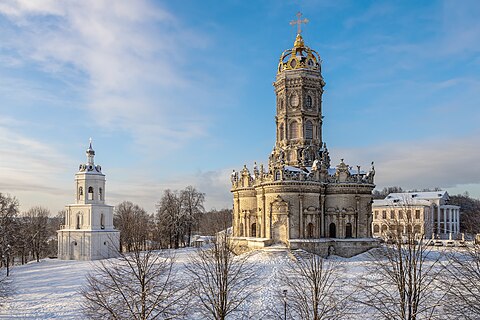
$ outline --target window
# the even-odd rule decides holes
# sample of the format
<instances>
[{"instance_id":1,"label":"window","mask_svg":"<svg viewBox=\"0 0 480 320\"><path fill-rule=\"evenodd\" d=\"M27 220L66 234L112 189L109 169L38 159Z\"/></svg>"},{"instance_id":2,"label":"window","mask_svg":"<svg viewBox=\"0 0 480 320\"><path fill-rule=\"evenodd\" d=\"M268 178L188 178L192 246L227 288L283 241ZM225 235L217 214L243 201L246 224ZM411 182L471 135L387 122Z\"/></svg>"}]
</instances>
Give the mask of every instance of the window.
<instances>
[{"instance_id":1,"label":"window","mask_svg":"<svg viewBox=\"0 0 480 320\"><path fill-rule=\"evenodd\" d=\"M81 185L79 188L79 195L82 196L83 196L83 188Z\"/></svg>"},{"instance_id":2,"label":"window","mask_svg":"<svg viewBox=\"0 0 480 320\"><path fill-rule=\"evenodd\" d=\"M101 213L100 217L100 221L101 229L105 229L105 218L103 213Z\"/></svg>"},{"instance_id":3,"label":"window","mask_svg":"<svg viewBox=\"0 0 480 320\"><path fill-rule=\"evenodd\" d=\"M88 189L88 200L93 200L94 196L94 192L93 187L90 186Z\"/></svg>"},{"instance_id":4,"label":"window","mask_svg":"<svg viewBox=\"0 0 480 320\"><path fill-rule=\"evenodd\" d=\"M289 130L289 138L292 139L298 139L298 125L297 121L293 121L290 123Z\"/></svg>"},{"instance_id":5,"label":"window","mask_svg":"<svg viewBox=\"0 0 480 320\"><path fill-rule=\"evenodd\" d=\"M378 225L374 225L374 233L379 233L380 231L380 229Z\"/></svg>"},{"instance_id":6,"label":"window","mask_svg":"<svg viewBox=\"0 0 480 320\"><path fill-rule=\"evenodd\" d=\"M411 216L412 212L411 210L407 210L407 220L411 220L412 218L412 214Z\"/></svg>"},{"instance_id":7,"label":"window","mask_svg":"<svg viewBox=\"0 0 480 320\"><path fill-rule=\"evenodd\" d=\"M281 125L280 123L279 130L279 134L278 132L279 137L278 138L280 141L284 139L284 127L283 122Z\"/></svg>"},{"instance_id":8,"label":"window","mask_svg":"<svg viewBox=\"0 0 480 320\"><path fill-rule=\"evenodd\" d=\"M420 219L420 210L415 210L415 219L418 219L416 220Z\"/></svg>"},{"instance_id":9,"label":"window","mask_svg":"<svg viewBox=\"0 0 480 320\"><path fill-rule=\"evenodd\" d=\"M99 200L103 200L103 193L102 188L99 188Z\"/></svg>"},{"instance_id":10,"label":"window","mask_svg":"<svg viewBox=\"0 0 480 320\"><path fill-rule=\"evenodd\" d=\"M401 210L400 209L398 213L399 215L399 219L403 219L403 211Z\"/></svg>"},{"instance_id":11,"label":"window","mask_svg":"<svg viewBox=\"0 0 480 320\"><path fill-rule=\"evenodd\" d=\"M395 212L396 211L392 210L390 212L390 219L395 219Z\"/></svg>"},{"instance_id":12,"label":"window","mask_svg":"<svg viewBox=\"0 0 480 320\"><path fill-rule=\"evenodd\" d=\"M306 100L306 108L311 109L312 107L312 99L310 95L307 95Z\"/></svg>"},{"instance_id":13,"label":"window","mask_svg":"<svg viewBox=\"0 0 480 320\"><path fill-rule=\"evenodd\" d=\"M388 211L384 210L382 212L382 219L387 219L387 212Z\"/></svg>"},{"instance_id":14,"label":"window","mask_svg":"<svg viewBox=\"0 0 480 320\"><path fill-rule=\"evenodd\" d=\"M79 214L77 214L76 229L80 229L81 227L81 215Z\"/></svg>"},{"instance_id":15,"label":"window","mask_svg":"<svg viewBox=\"0 0 480 320\"><path fill-rule=\"evenodd\" d=\"M378 219L378 210L375 210L374 213L374 219Z\"/></svg>"},{"instance_id":16,"label":"window","mask_svg":"<svg viewBox=\"0 0 480 320\"><path fill-rule=\"evenodd\" d=\"M311 121L307 121L305 125L305 138L308 139L313 139L313 125Z\"/></svg>"}]
</instances>

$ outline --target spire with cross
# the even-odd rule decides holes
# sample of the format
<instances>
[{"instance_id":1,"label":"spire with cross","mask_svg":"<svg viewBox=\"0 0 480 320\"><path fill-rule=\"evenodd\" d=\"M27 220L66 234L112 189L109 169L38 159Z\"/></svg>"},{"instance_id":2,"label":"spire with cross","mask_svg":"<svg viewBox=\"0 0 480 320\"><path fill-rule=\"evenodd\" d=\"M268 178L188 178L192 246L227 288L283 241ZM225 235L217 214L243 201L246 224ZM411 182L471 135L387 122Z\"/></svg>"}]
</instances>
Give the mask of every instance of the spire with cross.
<instances>
[{"instance_id":1,"label":"spire with cross","mask_svg":"<svg viewBox=\"0 0 480 320\"><path fill-rule=\"evenodd\" d=\"M292 20L290 23L291 26L297 25L297 34L301 34L302 30L301 29L301 23L306 24L310 21L306 18L302 19L301 20L302 14L303 13L299 12L295 15L297 16L297 20Z\"/></svg>"}]
</instances>

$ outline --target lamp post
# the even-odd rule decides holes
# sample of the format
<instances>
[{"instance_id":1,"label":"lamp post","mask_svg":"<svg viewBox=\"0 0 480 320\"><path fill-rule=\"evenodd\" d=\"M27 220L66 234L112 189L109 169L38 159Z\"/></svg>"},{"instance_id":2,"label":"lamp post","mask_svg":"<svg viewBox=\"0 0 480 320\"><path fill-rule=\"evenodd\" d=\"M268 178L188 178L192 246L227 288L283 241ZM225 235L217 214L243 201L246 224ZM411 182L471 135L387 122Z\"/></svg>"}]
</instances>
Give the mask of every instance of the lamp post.
<instances>
[{"instance_id":1,"label":"lamp post","mask_svg":"<svg viewBox=\"0 0 480 320\"><path fill-rule=\"evenodd\" d=\"M288 319L287 318L287 290L285 290L287 289L283 290L284 306L284 320Z\"/></svg>"}]
</instances>

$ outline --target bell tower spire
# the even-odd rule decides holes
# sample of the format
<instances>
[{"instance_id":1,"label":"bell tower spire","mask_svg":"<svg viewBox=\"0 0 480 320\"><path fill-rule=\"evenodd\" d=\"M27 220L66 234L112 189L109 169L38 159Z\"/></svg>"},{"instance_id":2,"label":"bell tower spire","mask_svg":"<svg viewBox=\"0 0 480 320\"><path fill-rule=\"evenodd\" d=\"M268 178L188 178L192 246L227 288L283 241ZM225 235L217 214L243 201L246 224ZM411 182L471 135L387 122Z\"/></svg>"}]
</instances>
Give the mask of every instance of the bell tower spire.
<instances>
[{"instance_id":1,"label":"bell tower spire","mask_svg":"<svg viewBox=\"0 0 480 320\"><path fill-rule=\"evenodd\" d=\"M86 149L87 160L87 164L90 166L94 166L94 160L95 152L92 147L92 138L89 138L89 146L87 150Z\"/></svg>"}]
</instances>

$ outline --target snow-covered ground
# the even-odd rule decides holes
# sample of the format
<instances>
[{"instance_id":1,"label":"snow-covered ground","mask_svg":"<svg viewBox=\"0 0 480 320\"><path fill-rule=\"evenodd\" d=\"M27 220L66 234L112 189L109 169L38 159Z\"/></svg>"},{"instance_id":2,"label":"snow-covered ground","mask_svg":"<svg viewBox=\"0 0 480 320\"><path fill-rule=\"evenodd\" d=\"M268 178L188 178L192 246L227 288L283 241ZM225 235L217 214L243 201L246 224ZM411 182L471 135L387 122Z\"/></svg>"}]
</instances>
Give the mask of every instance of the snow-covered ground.
<instances>
[{"instance_id":1,"label":"snow-covered ground","mask_svg":"<svg viewBox=\"0 0 480 320\"><path fill-rule=\"evenodd\" d=\"M0 319L50 319L54 318L69 319L83 319L81 312L82 297L78 292L85 283L85 275L99 262L64 261L53 259L46 259L39 263L33 262L26 265L16 267L12 269L13 279L15 285L14 292L4 307L0 307ZM279 279L279 272L292 258L292 254L281 248L273 248L266 250L261 250L253 252L250 259L254 264L256 277L254 292L244 307L254 319L265 317L257 317L273 306L278 306L279 302L278 298L282 291ZM343 271L342 280L348 283L365 272L365 265L370 263L368 252L351 258L331 257L342 264ZM189 260L189 256L194 252L193 248L176 250L176 271L179 272ZM366 319L361 314L358 319Z\"/></svg>"}]
</instances>

